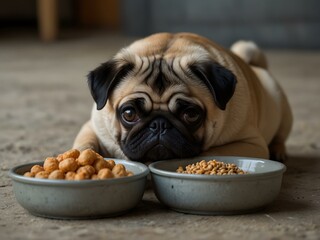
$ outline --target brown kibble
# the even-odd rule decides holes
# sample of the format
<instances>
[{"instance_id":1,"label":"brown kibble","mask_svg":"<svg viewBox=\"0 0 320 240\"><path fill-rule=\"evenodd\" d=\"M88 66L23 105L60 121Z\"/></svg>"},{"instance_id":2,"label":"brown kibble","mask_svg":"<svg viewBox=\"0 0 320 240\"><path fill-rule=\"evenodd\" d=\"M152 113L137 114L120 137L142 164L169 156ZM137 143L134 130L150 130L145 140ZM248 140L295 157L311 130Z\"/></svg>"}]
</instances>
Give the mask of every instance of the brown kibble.
<instances>
[{"instance_id":1,"label":"brown kibble","mask_svg":"<svg viewBox=\"0 0 320 240\"><path fill-rule=\"evenodd\" d=\"M213 168L213 166L211 164L209 165L204 169L207 171L211 171Z\"/></svg>"},{"instance_id":2,"label":"brown kibble","mask_svg":"<svg viewBox=\"0 0 320 240\"><path fill-rule=\"evenodd\" d=\"M71 171L69 173L68 171L65 175L65 179L68 180L74 180L75 178L76 173Z\"/></svg>"},{"instance_id":3,"label":"brown kibble","mask_svg":"<svg viewBox=\"0 0 320 240\"><path fill-rule=\"evenodd\" d=\"M94 162L93 166L95 169L95 170L97 174L101 169L105 168L109 168L111 171L112 167L110 164L110 163L103 159L98 159Z\"/></svg>"},{"instance_id":4,"label":"brown kibble","mask_svg":"<svg viewBox=\"0 0 320 240\"><path fill-rule=\"evenodd\" d=\"M48 179L63 179L65 178L65 174L60 170L55 170L49 174Z\"/></svg>"},{"instance_id":5,"label":"brown kibble","mask_svg":"<svg viewBox=\"0 0 320 240\"><path fill-rule=\"evenodd\" d=\"M113 178L114 176L113 172L108 168L103 168L105 169L101 169L98 173L98 178L101 179Z\"/></svg>"},{"instance_id":6,"label":"brown kibble","mask_svg":"<svg viewBox=\"0 0 320 240\"><path fill-rule=\"evenodd\" d=\"M62 162L60 161L65 160L63 158L63 154L60 154L55 158L59 161L57 162Z\"/></svg>"},{"instance_id":7,"label":"brown kibble","mask_svg":"<svg viewBox=\"0 0 320 240\"><path fill-rule=\"evenodd\" d=\"M126 172L125 168L123 164L117 164L113 167L112 171L113 175L117 178L117 177L121 177L126 176Z\"/></svg>"},{"instance_id":8,"label":"brown kibble","mask_svg":"<svg viewBox=\"0 0 320 240\"><path fill-rule=\"evenodd\" d=\"M35 175L35 174L31 172L27 172L22 176L29 177L34 177Z\"/></svg>"},{"instance_id":9,"label":"brown kibble","mask_svg":"<svg viewBox=\"0 0 320 240\"><path fill-rule=\"evenodd\" d=\"M126 174L126 176L133 176L135 174L133 172L129 171L127 171Z\"/></svg>"},{"instance_id":10,"label":"brown kibble","mask_svg":"<svg viewBox=\"0 0 320 240\"><path fill-rule=\"evenodd\" d=\"M183 173L183 171L184 171L182 166L179 166L177 170L178 173Z\"/></svg>"},{"instance_id":11,"label":"brown kibble","mask_svg":"<svg viewBox=\"0 0 320 240\"><path fill-rule=\"evenodd\" d=\"M59 163L57 159L53 157L48 157L44 162L44 163L43 167L45 171L50 173L55 170L58 170L59 168Z\"/></svg>"},{"instance_id":12,"label":"brown kibble","mask_svg":"<svg viewBox=\"0 0 320 240\"><path fill-rule=\"evenodd\" d=\"M109 163L111 171L113 169L115 165L116 165L114 160L110 159L106 161Z\"/></svg>"},{"instance_id":13,"label":"brown kibble","mask_svg":"<svg viewBox=\"0 0 320 240\"><path fill-rule=\"evenodd\" d=\"M184 171L183 167L179 166L176 172L180 173L195 174L216 175L228 175L241 174L245 174L245 172L239 168L234 164L232 164L221 162L214 160L210 160L206 162L205 160L201 160L201 161L194 164L190 164L186 166Z\"/></svg>"},{"instance_id":14,"label":"brown kibble","mask_svg":"<svg viewBox=\"0 0 320 240\"><path fill-rule=\"evenodd\" d=\"M48 157L44 162L43 166L35 165L31 168L29 172L24 173L24 176L29 177L41 178L58 179L73 180L96 179L118 178L119 177L131 176L135 173L126 170L125 166L122 164L116 164L114 160L110 159L106 161L101 155L90 149L86 149L80 153L77 149L71 149L55 157ZM201 166L199 164L192 167L194 172L201 170ZM181 172L184 169L181 167Z\"/></svg>"},{"instance_id":15,"label":"brown kibble","mask_svg":"<svg viewBox=\"0 0 320 240\"><path fill-rule=\"evenodd\" d=\"M41 166L39 165L35 165L31 168L30 172L34 174L35 175L39 172L45 171L43 170L45 169Z\"/></svg>"},{"instance_id":16,"label":"brown kibble","mask_svg":"<svg viewBox=\"0 0 320 240\"><path fill-rule=\"evenodd\" d=\"M96 173L95 168L93 166L89 165L87 165L80 167L77 171L77 173L79 173L83 172L90 177L94 174Z\"/></svg>"},{"instance_id":17,"label":"brown kibble","mask_svg":"<svg viewBox=\"0 0 320 240\"><path fill-rule=\"evenodd\" d=\"M78 158L80 154L79 150L75 149L71 149L67 151L62 154L62 160L64 160L68 158L78 159L76 158Z\"/></svg>"},{"instance_id":18,"label":"brown kibble","mask_svg":"<svg viewBox=\"0 0 320 240\"><path fill-rule=\"evenodd\" d=\"M115 172L121 171L125 170L125 168L123 164L116 164L113 168L112 170Z\"/></svg>"},{"instance_id":19,"label":"brown kibble","mask_svg":"<svg viewBox=\"0 0 320 240\"><path fill-rule=\"evenodd\" d=\"M90 178L90 176L84 172L79 172L81 173L76 173L74 179L75 180L85 180Z\"/></svg>"},{"instance_id":20,"label":"brown kibble","mask_svg":"<svg viewBox=\"0 0 320 240\"><path fill-rule=\"evenodd\" d=\"M43 171L39 172L35 175L35 178L47 179L49 175L49 172Z\"/></svg>"},{"instance_id":21,"label":"brown kibble","mask_svg":"<svg viewBox=\"0 0 320 240\"><path fill-rule=\"evenodd\" d=\"M92 165L97 158L97 156L95 152L91 149L87 149L83 151L82 151L79 156L77 160L79 165L83 165L81 166L88 165Z\"/></svg>"},{"instance_id":22,"label":"brown kibble","mask_svg":"<svg viewBox=\"0 0 320 240\"><path fill-rule=\"evenodd\" d=\"M97 174L95 174L91 176L91 179L94 180L98 180L99 179Z\"/></svg>"},{"instance_id":23,"label":"brown kibble","mask_svg":"<svg viewBox=\"0 0 320 240\"><path fill-rule=\"evenodd\" d=\"M70 172L68 171L75 172L78 168L78 164L74 158L67 158L63 160L59 163L59 168L62 172L66 173L64 172Z\"/></svg>"}]
</instances>

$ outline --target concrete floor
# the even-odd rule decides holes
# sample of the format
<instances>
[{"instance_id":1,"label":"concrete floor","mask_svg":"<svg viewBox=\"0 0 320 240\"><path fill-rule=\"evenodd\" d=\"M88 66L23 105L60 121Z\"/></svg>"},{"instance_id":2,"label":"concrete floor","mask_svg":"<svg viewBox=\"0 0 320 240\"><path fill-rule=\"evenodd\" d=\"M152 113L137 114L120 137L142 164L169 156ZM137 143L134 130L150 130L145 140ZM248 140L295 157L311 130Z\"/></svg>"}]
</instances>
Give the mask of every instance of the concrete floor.
<instances>
[{"instance_id":1,"label":"concrete floor","mask_svg":"<svg viewBox=\"0 0 320 240\"><path fill-rule=\"evenodd\" d=\"M86 85L86 73L110 57L121 47L130 43L132 39L108 35L94 34L79 37L70 36L56 43L50 44L43 44L33 37L17 38L4 38L0 40L0 192L0 239L154 239L310 239L320 239L320 120L319 102L320 82L320 51L267 51L272 71L284 88L292 105L295 119L293 130L287 143L289 151L288 169L284 176L282 190L277 200L272 205L261 211L252 214L231 216L201 216L176 213L160 205L150 189L145 193L142 203L135 209L123 216L96 220L68 221L47 219L32 216L19 205L13 196L11 180L7 176L8 170L15 165L44 159L44 157L54 155L70 148L73 140L80 127L89 117L92 100Z\"/></svg>"}]
</instances>

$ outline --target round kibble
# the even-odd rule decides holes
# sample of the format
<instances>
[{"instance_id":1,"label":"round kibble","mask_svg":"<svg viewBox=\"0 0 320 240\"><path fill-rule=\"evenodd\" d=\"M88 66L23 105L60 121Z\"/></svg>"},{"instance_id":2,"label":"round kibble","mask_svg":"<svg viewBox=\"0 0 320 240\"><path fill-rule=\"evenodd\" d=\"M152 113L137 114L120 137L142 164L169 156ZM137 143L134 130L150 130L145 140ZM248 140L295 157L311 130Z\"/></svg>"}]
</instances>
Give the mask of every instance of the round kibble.
<instances>
[{"instance_id":1,"label":"round kibble","mask_svg":"<svg viewBox=\"0 0 320 240\"><path fill-rule=\"evenodd\" d=\"M97 179L117 178L121 177L130 176L134 175L134 173L126 170L125 166L122 164L116 164L114 160L110 159L106 160L99 154L90 149L86 149L80 153L77 149L72 149L60 154L56 157L48 157L44 162L43 166L35 165L31 168L29 172L24 173L24 176L29 177L42 178L57 179L74 180Z\"/></svg>"},{"instance_id":2,"label":"round kibble","mask_svg":"<svg viewBox=\"0 0 320 240\"><path fill-rule=\"evenodd\" d=\"M133 176L135 174L131 171L127 171L126 174L126 176Z\"/></svg>"},{"instance_id":3,"label":"round kibble","mask_svg":"<svg viewBox=\"0 0 320 240\"><path fill-rule=\"evenodd\" d=\"M39 172L45 171L43 170L45 169L41 166L39 165L35 165L31 168L30 172L34 174L35 175Z\"/></svg>"},{"instance_id":4,"label":"round kibble","mask_svg":"<svg viewBox=\"0 0 320 240\"><path fill-rule=\"evenodd\" d=\"M77 160L79 164L80 165L84 166L85 165L92 165L97 158L97 156L95 152L91 149L87 149L80 153L80 154Z\"/></svg>"},{"instance_id":5,"label":"round kibble","mask_svg":"<svg viewBox=\"0 0 320 240\"><path fill-rule=\"evenodd\" d=\"M39 172L35 175L35 178L47 179L49 175L49 172L43 171Z\"/></svg>"},{"instance_id":6,"label":"round kibble","mask_svg":"<svg viewBox=\"0 0 320 240\"><path fill-rule=\"evenodd\" d=\"M97 174L95 174L91 176L92 181L93 180L95 180L99 179Z\"/></svg>"},{"instance_id":7,"label":"round kibble","mask_svg":"<svg viewBox=\"0 0 320 240\"><path fill-rule=\"evenodd\" d=\"M55 170L49 174L48 179L63 179L65 178L65 174L60 170Z\"/></svg>"},{"instance_id":8,"label":"round kibble","mask_svg":"<svg viewBox=\"0 0 320 240\"><path fill-rule=\"evenodd\" d=\"M112 172L113 174L116 178L126 176L126 172L125 168L123 164L117 164L113 167Z\"/></svg>"},{"instance_id":9,"label":"round kibble","mask_svg":"<svg viewBox=\"0 0 320 240\"><path fill-rule=\"evenodd\" d=\"M90 178L90 176L84 172L79 172L81 173L76 173L74 179L75 180L85 180Z\"/></svg>"},{"instance_id":10,"label":"round kibble","mask_svg":"<svg viewBox=\"0 0 320 240\"><path fill-rule=\"evenodd\" d=\"M65 179L68 180L74 180L75 178L76 173L71 171L69 173L68 171L65 175Z\"/></svg>"},{"instance_id":11,"label":"round kibble","mask_svg":"<svg viewBox=\"0 0 320 240\"><path fill-rule=\"evenodd\" d=\"M62 154L62 158L63 160L68 158L72 158L76 159L78 158L80 154L79 150L75 149L71 149L67 151Z\"/></svg>"},{"instance_id":12,"label":"round kibble","mask_svg":"<svg viewBox=\"0 0 320 240\"><path fill-rule=\"evenodd\" d=\"M115 165L115 161L111 159L107 160L107 162L108 162L110 167L108 167L112 170L116 164Z\"/></svg>"},{"instance_id":13,"label":"round kibble","mask_svg":"<svg viewBox=\"0 0 320 240\"><path fill-rule=\"evenodd\" d=\"M101 169L98 173L98 178L101 179L113 178L114 176L113 172L108 168L103 168L105 169Z\"/></svg>"},{"instance_id":14,"label":"round kibble","mask_svg":"<svg viewBox=\"0 0 320 240\"><path fill-rule=\"evenodd\" d=\"M63 160L59 163L59 169L64 172L70 172L68 171L74 172L78 169L78 165L77 161L73 158L67 158Z\"/></svg>"},{"instance_id":15,"label":"round kibble","mask_svg":"<svg viewBox=\"0 0 320 240\"><path fill-rule=\"evenodd\" d=\"M79 173L83 172L90 177L94 174L96 173L96 171L94 167L90 165L86 165L81 167L77 170L77 173Z\"/></svg>"},{"instance_id":16,"label":"round kibble","mask_svg":"<svg viewBox=\"0 0 320 240\"><path fill-rule=\"evenodd\" d=\"M93 167L94 167L96 172L98 173L101 169L105 168L109 168L111 171L112 167L110 164L111 163L109 163L103 159L98 159L94 162Z\"/></svg>"},{"instance_id":17,"label":"round kibble","mask_svg":"<svg viewBox=\"0 0 320 240\"><path fill-rule=\"evenodd\" d=\"M27 172L23 175L26 177L34 177L35 175L35 174L31 172Z\"/></svg>"},{"instance_id":18,"label":"round kibble","mask_svg":"<svg viewBox=\"0 0 320 240\"><path fill-rule=\"evenodd\" d=\"M43 167L45 171L50 173L55 170L58 170L59 168L59 163L57 159L52 157L48 157L44 162L44 163Z\"/></svg>"},{"instance_id":19,"label":"round kibble","mask_svg":"<svg viewBox=\"0 0 320 240\"><path fill-rule=\"evenodd\" d=\"M63 158L63 154L60 154L55 158L59 161L57 162L62 162L60 161L65 160Z\"/></svg>"}]
</instances>

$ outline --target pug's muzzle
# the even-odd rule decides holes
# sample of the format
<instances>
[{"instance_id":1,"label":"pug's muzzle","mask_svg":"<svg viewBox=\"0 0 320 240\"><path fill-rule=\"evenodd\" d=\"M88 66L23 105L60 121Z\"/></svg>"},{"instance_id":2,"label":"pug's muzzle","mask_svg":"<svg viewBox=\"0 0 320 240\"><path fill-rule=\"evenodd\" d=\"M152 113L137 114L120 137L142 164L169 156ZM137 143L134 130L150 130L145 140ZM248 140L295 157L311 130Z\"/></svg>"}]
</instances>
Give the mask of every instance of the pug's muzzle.
<instances>
[{"instance_id":1,"label":"pug's muzzle","mask_svg":"<svg viewBox=\"0 0 320 240\"><path fill-rule=\"evenodd\" d=\"M132 127L126 139L122 140L120 145L122 150L130 159L142 162L153 161L194 156L198 155L201 151L201 144L193 137L185 126L177 121L174 117L167 113L158 114L150 118L146 121L141 122Z\"/></svg>"}]
</instances>

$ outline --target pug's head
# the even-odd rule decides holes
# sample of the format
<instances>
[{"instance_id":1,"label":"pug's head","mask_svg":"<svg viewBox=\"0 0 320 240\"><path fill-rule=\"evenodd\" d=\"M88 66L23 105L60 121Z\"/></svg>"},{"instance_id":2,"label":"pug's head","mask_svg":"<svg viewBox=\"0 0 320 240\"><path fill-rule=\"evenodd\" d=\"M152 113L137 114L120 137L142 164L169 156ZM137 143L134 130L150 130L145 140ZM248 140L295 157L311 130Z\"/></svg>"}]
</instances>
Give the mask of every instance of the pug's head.
<instances>
[{"instance_id":1,"label":"pug's head","mask_svg":"<svg viewBox=\"0 0 320 240\"><path fill-rule=\"evenodd\" d=\"M96 111L103 111L105 128L111 133L113 142L117 144L125 156L129 159L142 162L153 161L175 158L189 158L200 154L203 150L207 140L208 128L214 128L212 117L216 112L217 116L224 111L235 90L236 78L234 74L214 59L206 46L197 41L197 36L185 34L175 35L162 33L135 42L127 48L123 49L113 58L89 73L88 78L88 83L91 93L96 104ZM104 133L97 133L99 137L103 139Z\"/></svg>"}]
</instances>

